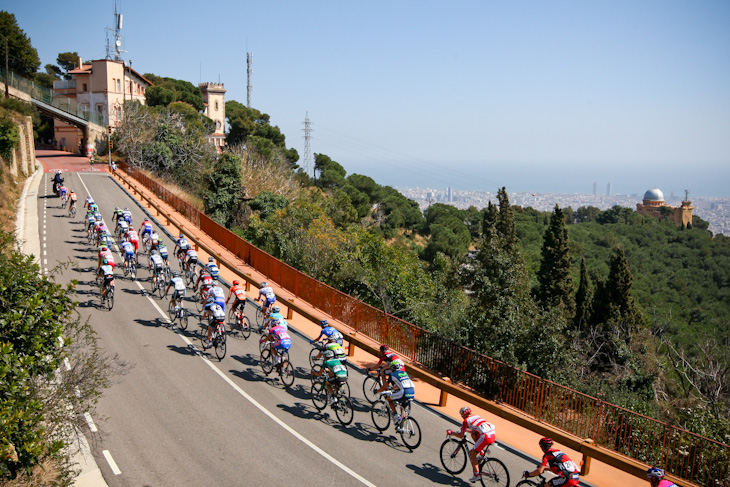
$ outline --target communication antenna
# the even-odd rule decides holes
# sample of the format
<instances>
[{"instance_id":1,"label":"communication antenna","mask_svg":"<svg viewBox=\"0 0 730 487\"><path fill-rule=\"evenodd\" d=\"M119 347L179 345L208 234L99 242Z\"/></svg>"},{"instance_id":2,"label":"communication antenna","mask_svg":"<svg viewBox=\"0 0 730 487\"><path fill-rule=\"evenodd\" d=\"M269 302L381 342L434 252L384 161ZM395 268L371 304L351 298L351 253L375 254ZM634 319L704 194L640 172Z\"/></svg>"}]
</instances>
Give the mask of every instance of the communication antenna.
<instances>
[{"instance_id":1,"label":"communication antenna","mask_svg":"<svg viewBox=\"0 0 730 487\"><path fill-rule=\"evenodd\" d=\"M247 52L247 107L251 109L251 98L252 94L253 86L251 82L252 76L252 69L253 57L252 53Z\"/></svg>"},{"instance_id":2,"label":"communication antenna","mask_svg":"<svg viewBox=\"0 0 730 487\"><path fill-rule=\"evenodd\" d=\"M684 190L685 194L685 200L683 201L689 201L689 190L687 189Z\"/></svg>"},{"instance_id":3,"label":"communication antenna","mask_svg":"<svg viewBox=\"0 0 730 487\"><path fill-rule=\"evenodd\" d=\"M121 61L121 52L127 52L121 49L122 43L121 31L123 26L123 16L120 12L119 4L119 0L115 0L114 5L114 49L114 60ZM110 44L109 32L113 29L107 28L107 36L106 59L111 59L112 55L112 48Z\"/></svg>"},{"instance_id":4,"label":"communication antenna","mask_svg":"<svg viewBox=\"0 0 730 487\"><path fill-rule=\"evenodd\" d=\"M304 124L304 139L305 143L304 150L304 159L303 168L305 173L308 174L312 173L312 176L314 176L314 172L312 168L311 138L311 132L313 131L311 126L311 122L308 116L308 112L306 112Z\"/></svg>"}]
</instances>

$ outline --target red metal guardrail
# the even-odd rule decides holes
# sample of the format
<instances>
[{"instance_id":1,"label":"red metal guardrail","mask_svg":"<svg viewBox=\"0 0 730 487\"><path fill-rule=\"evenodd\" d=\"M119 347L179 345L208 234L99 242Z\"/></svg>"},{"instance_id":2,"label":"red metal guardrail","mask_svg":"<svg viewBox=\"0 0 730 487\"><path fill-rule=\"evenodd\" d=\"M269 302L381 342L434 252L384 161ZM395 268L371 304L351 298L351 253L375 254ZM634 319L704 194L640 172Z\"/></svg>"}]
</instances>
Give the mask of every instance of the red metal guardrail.
<instances>
[{"instance_id":1,"label":"red metal guardrail","mask_svg":"<svg viewBox=\"0 0 730 487\"><path fill-rule=\"evenodd\" d=\"M650 465L659 466L676 476L701 485L730 486L730 446L603 401L516 368L465 347L377 309L312 278L257 248L211 219L196 208L139 171L120 163L124 170L243 261L302 300L378 342L387 343L401 354L422 365L472 389L488 399L504 403L533 416L538 420L583 438L590 438L598 445Z\"/></svg>"}]
</instances>

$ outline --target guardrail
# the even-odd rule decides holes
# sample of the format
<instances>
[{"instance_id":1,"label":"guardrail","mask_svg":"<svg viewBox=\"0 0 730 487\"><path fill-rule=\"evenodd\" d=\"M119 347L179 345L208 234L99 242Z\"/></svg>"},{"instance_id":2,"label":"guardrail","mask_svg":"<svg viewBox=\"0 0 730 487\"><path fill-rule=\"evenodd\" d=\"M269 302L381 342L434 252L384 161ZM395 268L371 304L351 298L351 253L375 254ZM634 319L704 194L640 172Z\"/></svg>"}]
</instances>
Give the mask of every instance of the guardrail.
<instances>
[{"instance_id":1,"label":"guardrail","mask_svg":"<svg viewBox=\"0 0 730 487\"><path fill-rule=\"evenodd\" d=\"M237 257L298 298L351 327L353 331L343 333L351 343L377 355L377 343L387 343L413 363L412 374L438 388L538 433L551 436L561 443L584 454L583 471L587 472L591 457L643 478L647 465L659 466L670 472L673 481L686 485L728 486L730 471L730 446L603 401L503 363L385 313L310 277L257 248L223 227L149 177L125 164L119 164L122 169ZM238 270L235 263L223 262L235 273L252 284L259 285L251 276ZM282 300L284 304L311 319L316 320L293 300ZM198 242L210 254L222 258L216 250Z\"/></svg>"}]
</instances>

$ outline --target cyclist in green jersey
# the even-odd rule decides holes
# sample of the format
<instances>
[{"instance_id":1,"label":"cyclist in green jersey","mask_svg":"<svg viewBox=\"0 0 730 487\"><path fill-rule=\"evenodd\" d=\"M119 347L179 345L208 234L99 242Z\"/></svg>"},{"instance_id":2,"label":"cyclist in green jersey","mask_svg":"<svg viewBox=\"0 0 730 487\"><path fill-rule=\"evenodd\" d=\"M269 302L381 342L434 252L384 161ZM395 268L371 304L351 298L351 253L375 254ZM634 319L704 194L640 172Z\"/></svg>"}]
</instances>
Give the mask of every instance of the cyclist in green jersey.
<instances>
[{"instance_id":1,"label":"cyclist in green jersey","mask_svg":"<svg viewBox=\"0 0 730 487\"><path fill-rule=\"evenodd\" d=\"M336 398L334 389L335 383L338 387L342 384L346 383L348 379L348 373L347 368L340 360L335 358L334 352L331 350L326 350L323 352L324 358L323 366L321 370L312 372L312 376L321 376L326 373L327 380L326 380L325 384L330 397L330 401L333 402Z\"/></svg>"}]
</instances>

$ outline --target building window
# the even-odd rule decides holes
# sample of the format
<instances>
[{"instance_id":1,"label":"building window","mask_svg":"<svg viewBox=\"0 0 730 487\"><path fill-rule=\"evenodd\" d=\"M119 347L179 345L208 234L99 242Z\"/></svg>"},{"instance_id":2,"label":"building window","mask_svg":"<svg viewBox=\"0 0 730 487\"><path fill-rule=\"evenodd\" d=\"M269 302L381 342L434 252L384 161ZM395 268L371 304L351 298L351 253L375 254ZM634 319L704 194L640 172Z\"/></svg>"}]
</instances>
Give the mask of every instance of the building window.
<instances>
[{"instance_id":1,"label":"building window","mask_svg":"<svg viewBox=\"0 0 730 487\"><path fill-rule=\"evenodd\" d=\"M83 87L82 91L85 92L89 91L87 89L87 84L85 83L83 83L82 87Z\"/></svg>"},{"instance_id":2,"label":"building window","mask_svg":"<svg viewBox=\"0 0 730 487\"><path fill-rule=\"evenodd\" d=\"M116 113L116 120L117 122L121 122L122 116L122 111L121 107L117 106L115 111Z\"/></svg>"},{"instance_id":3,"label":"building window","mask_svg":"<svg viewBox=\"0 0 730 487\"><path fill-rule=\"evenodd\" d=\"M119 79L115 79L116 85L116 90L117 92L121 92L121 80Z\"/></svg>"},{"instance_id":4,"label":"building window","mask_svg":"<svg viewBox=\"0 0 730 487\"><path fill-rule=\"evenodd\" d=\"M215 111L218 111L219 107L218 102L217 100L215 103Z\"/></svg>"}]
</instances>

